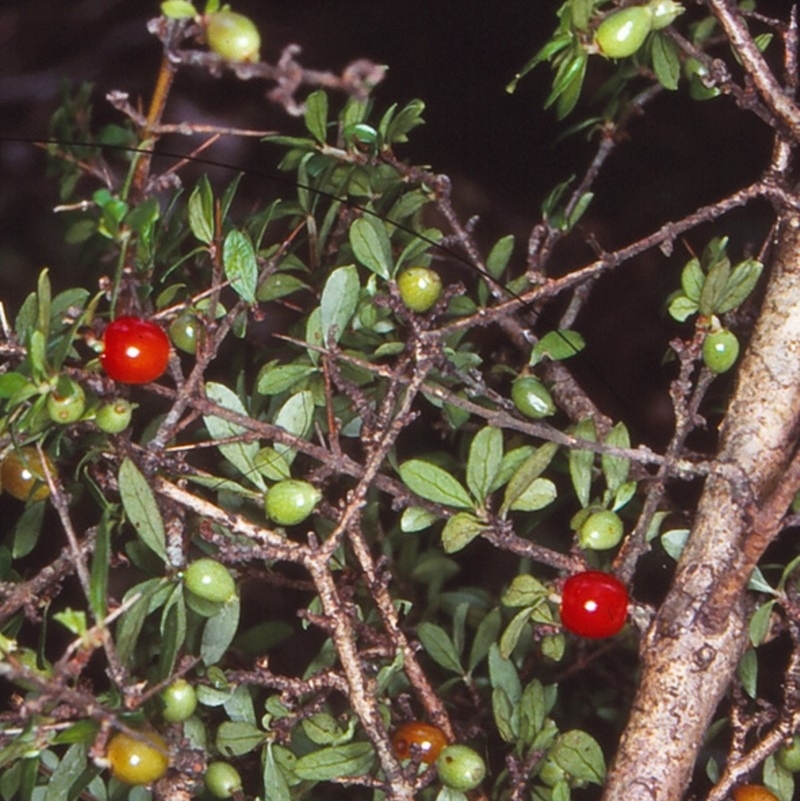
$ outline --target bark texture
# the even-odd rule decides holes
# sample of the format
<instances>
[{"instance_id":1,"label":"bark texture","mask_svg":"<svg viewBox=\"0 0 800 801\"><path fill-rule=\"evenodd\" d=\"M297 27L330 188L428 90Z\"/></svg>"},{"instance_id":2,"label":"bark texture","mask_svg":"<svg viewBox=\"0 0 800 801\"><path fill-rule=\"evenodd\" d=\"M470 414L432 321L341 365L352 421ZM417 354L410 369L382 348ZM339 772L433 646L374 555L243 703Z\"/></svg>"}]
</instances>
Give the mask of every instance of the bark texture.
<instances>
[{"instance_id":1,"label":"bark texture","mask_svg":"<svg viewBox=\"0 0 800 801\"><path fill-rule=\"evenodd\" d=\"M731 680L746 639L743 599L748 578L767 544L775 535L793 489L782 482L796 449L800 411L800 217L794 213L784 218L763 306L749 346L743 358L733 396L724 423L714 469L707 479L689 540L678 565L673 585L642 643L642 679L607 783L603 801L678 801L685 792L706 729Z\"/></svg>"}]
</instances>

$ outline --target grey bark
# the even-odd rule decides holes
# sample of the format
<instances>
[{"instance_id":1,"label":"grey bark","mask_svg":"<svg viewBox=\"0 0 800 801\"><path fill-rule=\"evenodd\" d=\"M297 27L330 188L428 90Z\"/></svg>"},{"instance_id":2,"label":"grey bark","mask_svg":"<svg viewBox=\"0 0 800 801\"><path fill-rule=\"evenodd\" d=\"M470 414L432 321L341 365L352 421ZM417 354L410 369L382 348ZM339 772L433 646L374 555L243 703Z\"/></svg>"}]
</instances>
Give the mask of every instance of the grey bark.
<instances>
[{"instance_id":1,"label":"grey bark","mask_svg":"<svg viewBox=\"0 0 800 801\"><path fill-rule=\"evenodd\" d=\"M643 672L635 701L607 781L603 801L678 801L686 790L703 737L729 684L746 642L744 600L748 578L764 549L779 531L780 520L796 488L796 467L789 469L796 450L800 409L800 217L794 213L784 217L763 305L749 346L743 357L734 393L724 421L715 467L706 482L687 546L682 554L671 589L642 642Z\"/></svg>"}]
</instances>

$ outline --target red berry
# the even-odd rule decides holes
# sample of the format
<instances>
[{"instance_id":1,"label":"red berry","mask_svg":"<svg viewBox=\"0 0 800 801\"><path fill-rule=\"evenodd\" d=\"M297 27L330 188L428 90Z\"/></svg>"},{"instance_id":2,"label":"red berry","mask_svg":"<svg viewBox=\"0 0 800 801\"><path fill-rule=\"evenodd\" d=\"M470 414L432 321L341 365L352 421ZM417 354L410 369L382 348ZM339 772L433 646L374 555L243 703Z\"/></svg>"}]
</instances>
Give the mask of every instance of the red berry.
<instances>
[{"instance_id":1,"label":"red berry","mask_svg":"<svg viewBox=\"0 0 800 801\"><path fill-rule=\"evenodd\" d=\"M565 628L574 633L587 638L602 638L611 636L619 632L625 623L627 616L628 594L624 585L612 575L599 571L585 571L569 577L563 587L560 613L562 622Z\"/></svg>"},{"instance_id":2,"label":"red berry","mask_svg":"<svg viewBox=\"0 0 800 801\"><path fill-rule=\"evenodd\" d=\"M409 759L416 756L420 761L429 764L435 762L443 748L447 746L447 740L443 731L434 725L417 721L410 721L400 725L395 731L392 737L392 744L394 755L400 760Z\"/></svg>"},{"instance_id":3,"label":"red berry","mask_svg":"<svg viewBox=\"0 0 800 801\"><path fill-rule=\"evenodd\" d=\"M117 382L128 384L144 384L155 380L162 376L166 370L170 353L170 344L166 333L155 323L135 317L119 317L108 325L103 336L104 350L100 357L101 364L108 375Z\"/></svg>"}]
</instances>

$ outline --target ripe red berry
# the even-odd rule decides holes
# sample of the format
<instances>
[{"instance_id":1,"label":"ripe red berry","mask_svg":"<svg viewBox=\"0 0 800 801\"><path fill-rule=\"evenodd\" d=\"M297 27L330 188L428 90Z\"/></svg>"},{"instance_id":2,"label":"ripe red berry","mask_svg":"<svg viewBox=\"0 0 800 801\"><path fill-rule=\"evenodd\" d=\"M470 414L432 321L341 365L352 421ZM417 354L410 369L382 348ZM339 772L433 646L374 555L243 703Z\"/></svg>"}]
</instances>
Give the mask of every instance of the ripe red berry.
<instances>
[{"instance_id":1,"label":"ripe red berry","mask_svg":"<svg viewBox=\"0 0 800 801\"><path fill-rule=\"evenodd\" d=\"M394 754L399 760L409 759L415 756L422 762L429 764L435 762L443 748L447 747L447 740L443 731L434 725L418 721L409 721L400 725L392 735L392 746Z\"/></svg>"},{"instance_id":2,"label":"ripe red berry","mask_svg":"<svg viewBox=\"0 0 800 801\"><path fill-rule=\"evenodd\" d=\"M158 379L166 370L170 353L170 344L166 333L155 323L137 317L127 316L118 318L107 326L103 338L104 350L100 357L101 364L108 375L117 382L128 384L144 384Z\"/></svg>"},{"instance_id":3,"label":"ripe red berry","mask_svg":"<svg viewBox=\"0 0 800 801\"><path fill-rule=\"evenodd\" d=\"M624 585L612 575L599 571L585 571L569 577L563 586L560 612L562 623L566 629L581 636L589 638L602 638L611 636L619 632L625 623L627 616L628 594Z\"/></svg>"}]
</instances>

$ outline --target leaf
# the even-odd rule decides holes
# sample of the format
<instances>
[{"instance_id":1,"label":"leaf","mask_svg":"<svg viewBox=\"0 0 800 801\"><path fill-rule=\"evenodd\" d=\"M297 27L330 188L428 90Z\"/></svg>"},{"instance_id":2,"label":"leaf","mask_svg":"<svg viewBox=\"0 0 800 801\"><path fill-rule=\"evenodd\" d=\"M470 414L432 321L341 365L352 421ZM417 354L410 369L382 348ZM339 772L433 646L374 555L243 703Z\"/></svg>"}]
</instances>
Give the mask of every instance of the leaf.
<instances>
[{"instance_id":1,"label":"leaf","mask_svg":"<svg viewBox=\"0 0 800 801\"><path fill-rule=\"evenodd\" d=\"M248 722L234 721L224 721L219 726L216 737L216 747L223 756L241 756L252 751L263 743L266 737L265 732Z\"/></svg>"},{"instance_id":2,"label":"leaf","mask_svg":"<svg viewBox=\"0 0 800 801\"><path fill-rule=\"evenodd\" d=\"M197 13L192 3L187 0L165 0L161 4L161 13L166 17L173 19L192 19Z\"/></svg>"},{"instance_id":3,"label":"leaf","mask_svg":"<svg viewBox=\"0 0 800 801\"><path fill-rule=\"evenodd\" d=\"M213 192L207 176L203 175L190 195L187 205L188 219L190 228L194 236L206 245L210 245L214 239L214 203Z\"/></svg>"},{"instance_id":4,"label":"leaf","mask_svg":"<svg viewBox=\"0 0 800 801\"><path fill-rule=\"evenodd\" d=\"M486 267L488 271L495 279L499 279L506 268L513 253L515 242L515 235L509 234L498 240L492 248L486 260Z\"/></svg>"},{"instance_id":5,"label":"leaf","mask_svg":"<svg viewBox=\"0 0 800 801\"><path fill-rule=\"evenodd\" d=\"M108 590L108 577L110 561L110 548L111 526L108 513L104 512L102 519L98 525L92 557L90 577L90 589L89 598L92 612L99 621L104 618L107 610Z\"/></svg>"},{"instance_id":6,"label":"leaf","mask_svg":"<svg viewBox=\"0 0 800 801\"><path fill-rule=\"evenodd\" d=\"M683 322L689 317L699 311L699 307L697 302L683 295L677 295L669 302L668 311L672 318L679 322Z\"/></svg>"},{"instance_id":7,"label":"leaf","mask_svg":"<svg viewBox=\"0 0 800 801\"><path fill-rule=\"evenodd\" d=\"M664 532L661 536L661 544L667 554L677 562L689 536L689 529L674 529Z\"/></svg>"},{"instance_id":8,"label":"leaf","mask_svg":"<svg viewBox=\"0 0 800 801\"><path fill-rule=\"evenodd\" d=\"M550 753L551 758L578 782L589 782L600 785L604 782L606 767L602 750L596 740L586 732L579 730L572 730L559 735Z\"/></svg>"},{"instance_id":9,"label":"leaf","mask_svg":"<svg viewBox=\"0 0 800 801\"><path fill-rule=\"evenodd\" d=\"M651 52L654 71L659 81L664 88L671 91L677 90L681 72L681 67L678 46L667 36L658 32L652 39Z\"/></svg>"},{"instance_id":10,"label":"leaf","mask_svg":"<svg viewBox=\"0 0 800 801\"><path fill-rule=\"evenodd\" d=\"M255 441L240 441L217 444L218 449L227 460L239 470L241 474L257 486L262 491L266 489L266 483L256 467L255 460L260 445ZM208 398L223 408L241 415L248 416L247 411L238 396L225 385L209 381L205 388ZM240 425L212 415L204 415L204 423L212 440L223 440L239 438L246 433L247 429Z\"/></svg>"},{"instance_id":11,"label":"leaf","mask_svg":"<svg viewBox=\"0 0 800 801\"><path fill-rule=\"evenodd\" d=\"M277 413L274 420L274 424L300 439L304 439L311 430L313 424L314 410L313 394L306 389L290 397ZM297 452L286 444L276 442L274 446L275 450L284 457L290 465Z\"/></svg>"},{"instance_id":12,"label":"leaf","mask_svg":"<svg viewBox=\"0 0 800 801\"><path fill-rule=\"evenodd\" d=\"M326 713L317 713L301 721L304 734L316 745L338 745L351 741L355 732L355 718L350 718L347 730L341 728L334 717Z\"/></svg>"},{"instance_id":13,"label":"leaf","mask_svg":"<svg viewBox=\"0 0 800 801\"><path fill-rule=\"evenodd\" d=\"M702 289L699 304L700 313L707 316L716 312L719 303L724 296L730 275L730 263L726 256L713 263L709 269Z\"/></svg>"},{"instance_id":14,"label":"leaf","mask_svg":"<svg viewBox=\"0 0 800 801\"><path fill-rule=\"evenodd\" d=\"M146 479L132 461L127 458L120 465L118 481L121 499L127 518L136 531L139 539L166 563L167 559L164 525L155 496Z\"/></svg>"},{"instance_id":15,"label":"leaf","mask_svg":"<svg viewBox=\"0 0 800 801\"><path fill-rule=\"evenodd\" d=\"M520 637L529 624L531 612L529 608L523 609L514 616L506 628L500 640L499 646L501 656L508 660L516 647Z\"/></svg>"},{"instance_id":16,"label":"leaf","mask_svg":"<svg viewBox=\"0 0 800 801\"><path fill-rule=\"evenodd\" d=\"M509 510L516 509L523 510L528 501L533 501L536 494L541 489L544 494L550 493L551 489L543 485L537 485L533 496L526 497L534 483L549 465L557 451L559 446L554 443L546 443L533 452L517 469L509 481L504 495L504 499L499 511L500 516L504 517ZM516 506L520 502L524 506ZM554 484L551 490L555 490Z\"/></svg>"},{"instance_id":17,"label":"leaf","mask_svg":"<svg viewBox=\"0 0 800 801\"><path fill-rule=\"evenodd\" d=\"M307 130L312 134L319 144L325 144L327 136L328 98L324 90L320 89L311 93L306 100L305 122Z\"/></svg>"},{"instance_id":18,"label":"leaf","mask_svg":"<svg viewBox=\"0 0 800 801\"><path fill-rule=\"evenodd\" d=\"M511 607L534 606L542 602L549 594L548 588L536 578L528 574L522 574L514 578L511 584L502 597L502 601L505 606Z\"/></svg>"},{"instance_id":19,"label":"leaf","mask_svg":"<svg viewBox=\"0 0 800 801\"><path fill-rule=\"evenodd\" d=\"M227 651L236 634L240 615L240 599L236 596L223 604L219 612L207 620L204 626L200 649L200 655L206 665L211 665L220 661Z\"/></svg>"},{"instance_id":20,"label":"leaf","mask_svg":"<svg viewBox=\"0 0 800 801\"><path fill-rule=\"evenodd\" d=\"M379 276L388 280L393 272L393 266L391 252L391 245L383 222L370 217L362 217L354 221L349 232L349 240L354 253L359 262Z\"/></svg>"},{"instance_id":21,"label":"leaf","mask_svg":"<svg viewBox=\"0 0 800 801\"><path fill-rule=\"evenodd\" d=\"M442 532L442 544L446 553L453 553L460 551L483 532L489 529L488 524L479 520L472 514L461 512L454 515L447 520Z\"/></svg>"},{"instance_id":22,"label":"leaf","mask_svg":"<svg viewBox=\"0 0 800 801\"><path fill-rule=\"evenodd\" d=\"M83 743L74 743L66 752L48 778L47 787L44 793L44 801L61 801L69 797L74 785L84 772L87 766L87 745Z\"/></svg>"},{"instance_id":23,"label":"leaf","mask_svg":"<svg viewBox=\"0 0 800 801\"><path fill-rule=\"evenodd\" d=\"M357 307L359 300L360 286L358 272L354 265L347 265L336 269L330 274L323 289L320 304L320 319L323 338L323 342L327 345L331 340L336 343L341 339Z\"/></svg>"},{"instance_id":24,"label":"leaf","mask_svg":"<svg viewBox=\"0 0 800 801\"><path fill-rule=\"evenodd\" d=\"M274 481L279 481L291 478L291 472L290 467L285 458L273 448L269 447L265 447L260 449L255 458L255 464L260 473L269 480Z\"/></svg>"},{"instance_id":25,"label":"leaf","mask_svg":"<svg viewBox=\"0 0 800 801\"><path fill-rule=\"evenodd\" d=\"M256 391L260 394L268 396L280 394L292 388L317 371L316 366L296 363L277 366L274 362L262 367L256 382Z\"/></svg>"},{"instance_id":26,"label":"leaf","mask_svg":"<svg viewBox=\"0 0 800 801\"><path fill-rule=\"evenodd\" d=\"M592 468L594 461L594 452L577 448L569 450L569 472L576 494L582 507L586 508L589 504L592 479ZM583 440L596 441L597 436L594 421L590 418L586 418L578 423L573 432L575 437Z\"/></svg>"},{"instance_id":27,"label":"leaf","mask_svg":"<svg viewBox=\"0 0 800 801\"><path fill-rule=\"evenodd\" d=\"M503 459L503 437L500 429L489 426L480 430L473 439L471 444L467 463L466 474L467 485L474 498L483 504L488 496Z\"/></svg>"},{"instance_id":28,"label":"leaf","mask_svg":"<svg viewBox=\"0 0 800 801\"><path fill-rule=\"evenodd\" d=\"M291 795L285 775L277 763L274 754L275 745L269 741L265 746L263 753L264 759L263 777L265 793L265 797L271 801L291 801Z\"/></svg>"},{"instance_id":29,"label":"leaf","mask_svg":"<svg viewBox=\"0 0 800 801\"><path fill-rule=\"evenodd\" d=\"M775 604L775 600L770 600L761 604L751 616L748 627L748 631L751 644L756 647L762 644L765 640L770 630L772 610Z\"/></svg>"},{"instance_id":30,"label":"leaf","mask_svg":"<svg viewBox=\"0 0 800 801\"><path fill-rule=\"evenodd\" d=\"M495 608L486 615L478 626L470 651L468 663L469 673L472 673L475 668L488 654L491 644L496 641L501 627L502 619L501 613L499 609Z\"/></svg>"},{"instance_id":31,"label":"leaf","mask_svg":"<svg viewBox=\"0 0 800 801\"><path fill-rule=\"evenodd\" d=\"M464 675L459 656L454 644L447 632L439 626L428 622L421 622L417 628L417 634L425 650L432 659L443 668L459 675Z\"/></svg>"},{"instance_id":32,"label":"leaf","mask_svg":"<svg viewBox=\"0 0 800 801\"><path fill-rule=\"evenodd\" d=\"M615 493L627 479L630 466L630 460L624 457L614 456L604 452L601 456L601 464L608 489ZM603 442L607 445L622 448L630 448L630 437L625 424L619 421L609 432Z\"/></svg>"},{"instance_id":33,"label":"leaf","mask_svg":"<svg viewBox=\"0 0 800 801\"><path fill-rule=\"evenodd\" d=\"M498 732L503 740L510 743L515 742L518 737L519 713L519 708L514 704L510 700L507 693L500 687L494 687L492 694L492 709L495 722Z\"/></svg>"},{"instance_id":34,"label":"leaf","mask_svg":"<svg viewBox=\"0 0 800 801\"><path fill-rule=\"evenodd\" d=\"M440 518L434 513L421 507L408 507L404 511L401 517L400 526L401 531L407 533L411 533L427 529Z\"/></svg>"},{"instance_id":35,"label":"leaf","mask_svg":"<svg viewBox=\"0 0 800 801\"><path fill-rule=\"evenodd\" d=\"M737 675L747 695L753 699L757 699L757 690L758 668L757 656L754 649L748 648L742 656L737 667Z\"/></svg>"},{"instance_id":36,"label":"leaf","mask_svg":"<svg viewBox=\"0 0 800 801\"><path fill-rule=\"evenodd\" d=\"M472 508L474 504L463 486L452 475L436 465L420 459L412 459L399 466L398 471L403 481L408 488L422 498L456 508Z\"/></svg>"},{"instance_id":37,"label":"leaf","mask_svg":"<svg viewBox=\"0 0 800 801\"><path fill-rule=\"evenodd\" d=\"M755 259L748 259L735 266L716 306L716 313L721 314L735 309L748 297L755 287L763 270L763 264Z\"/></svg>"},{"instance_id":38,"label":"leaf","mask_svg":"<svg viewBox=\"0 0 800 801\"><path fill-rule=\"evenodd\" d=\"M243 233L237 230L231 230L224 240L222 258L225 275L230 282L232 287L245 302L252 304L256 302L256 293L258 274L258 268L255 251L249 238Z\"/></svg>"},{"instance_id":39,"label":"leaf","mask_svg":"<svg viewBox=\"0 0 800 801\"><path fill-rule=\"evenodd\" d=\"M343 745L327 747L304 755L297 760L294 767L294 771L298 778L311 781L327 781L344 777L351 777L362 776L368 773L372 767L374 760L374 752L370 743L362 742L356 742Z\"/></svg>"},{"instance_id":40,"label":"leaf","mask_svg":"<svg viewBox=\"0 0 800 801\"><path fill-rule=\"evenodd\" d=\"M150 604L157 592L163 587L161 579L150 579L135 586L128 591L123 598L123 602L128 602L136 595L140 596L128 609L117 625L115 638L118 658L122 664L126 664L132 656L138 642L139 633L150 610Z\"/></svg>"}]
</instances>

